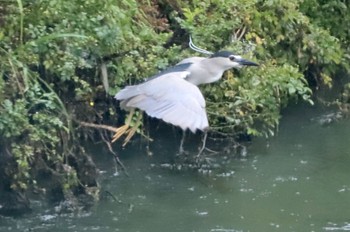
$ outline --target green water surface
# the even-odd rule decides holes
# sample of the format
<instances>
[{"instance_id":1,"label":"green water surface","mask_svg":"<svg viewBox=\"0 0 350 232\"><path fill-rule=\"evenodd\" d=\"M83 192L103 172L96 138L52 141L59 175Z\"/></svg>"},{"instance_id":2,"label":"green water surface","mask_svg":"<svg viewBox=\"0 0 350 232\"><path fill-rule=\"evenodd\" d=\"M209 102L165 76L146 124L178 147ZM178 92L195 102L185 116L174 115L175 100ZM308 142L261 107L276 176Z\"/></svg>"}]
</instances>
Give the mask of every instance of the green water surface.
<instances>
[{"instance_id":1,"label":"green water surface","mask_svg":"<svg viewBox=\"0 0 350 232\"><path fill-rule=\"evenodd\" d=\"M219 168L206 172L175 170L169 168L165 158L174 153L177 147L166 138L158 143L165 145L153 151L154 156L148 157L142 149L135 147L124 150L121 157L131 176L127 177L122 173L115 175L110 155L104 153L99 145L92 149L100 170L102 191L107 191L115 196L120 202L116 202L110 197L104 198L92 209L78 213L57 213L53 207L42 206L37 202L33 202L34 212L22 218L0 218L0 231L91 231L160 232L223 232L246 231L258 232L281 231L350 231L350 120L343 120L327 125L320 125L319 117L331 112L330 110L298 106L289 109L285 112L278 132L275 137L268 139L255 139L247 149L247 157L229 160Z\"/></svg>"}]
</instances>

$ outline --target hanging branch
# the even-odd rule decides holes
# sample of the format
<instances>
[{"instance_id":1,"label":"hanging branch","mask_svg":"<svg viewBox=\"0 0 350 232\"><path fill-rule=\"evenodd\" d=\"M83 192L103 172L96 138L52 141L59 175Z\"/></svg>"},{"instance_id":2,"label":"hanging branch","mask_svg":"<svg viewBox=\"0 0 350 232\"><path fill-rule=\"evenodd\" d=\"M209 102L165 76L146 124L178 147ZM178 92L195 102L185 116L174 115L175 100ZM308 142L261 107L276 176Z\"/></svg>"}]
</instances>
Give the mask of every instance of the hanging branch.
<instances>
[{"instance_id":1,"label":"hanging branch","mask_svg":"<svg viewBox=\"0 0 350 232\"><path fill-rule=\"evenodd\" d=\"M129 176L129 175L126 168L122 162L120 160L117 153L114 151L109 140L105 138L105 136L100 130L99 132L101 137L103 141L107 146L110 152L112 153L117 164L118 165L120 165L127 176ZM110 126L101 124L97 124L85 122L80 121L76 120L80 125L97 129L102 129L114 132L116 133L118 130L117 128Z\"/></svg>"},{"instance_id":2,"label":"hanging branch","mask_svg":"<svg viewBox=\"0 0 350 232\"><path fill-rule=\"evenodd\" d=\"M104 141L108 148L111 153L112 153L117 164L118 166L119 164L122 168L122 169L126 175L127 176L129 177L129 175L126 168L122 162L120 160L118 155L113 149L111 145L111 142L108 141L102 133L100 130L100 135L103 141ZM116 171L118 171L117 168Z\"/></svg>"}]
</instances>

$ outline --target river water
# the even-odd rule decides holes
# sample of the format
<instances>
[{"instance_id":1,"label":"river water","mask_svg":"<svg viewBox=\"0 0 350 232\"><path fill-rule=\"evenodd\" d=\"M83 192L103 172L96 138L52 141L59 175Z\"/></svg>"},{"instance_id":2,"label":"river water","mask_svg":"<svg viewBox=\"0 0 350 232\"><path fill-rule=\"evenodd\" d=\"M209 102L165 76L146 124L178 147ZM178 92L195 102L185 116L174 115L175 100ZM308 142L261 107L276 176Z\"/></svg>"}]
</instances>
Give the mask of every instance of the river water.
<instances>
[{"instance_id":1,"label":"river water","mask_svg":"<svg viewBox=\"0 0 350 232\"><path fill-rule=\"evenodd\" d=\"M254 139L247 149L247 156L243 158L225 159L225 164L211 171L181 170L169 168L169 155L174 154L177 144L170 135L154 143L159 143L159 150L153 150L153 156L149 158L141 147L134 146L121 151L121 157L130 174L128 178L121 171L117 176L114 170L111 156L98 146L91 150L101 172L100 182L106 197L90 210L72 213L56 213L53 207L42 206L37 202L33 202L34 212L21 218L0 218L0 231L90 231L161 232L225 232L248 231L257 232L284 231L350 231L350 120L342 120L326 125L321 125L322 116L332 112L332 110L300 105L288 108L284 113L278 132L275 137Z\"/></svg>"}]
</instances>

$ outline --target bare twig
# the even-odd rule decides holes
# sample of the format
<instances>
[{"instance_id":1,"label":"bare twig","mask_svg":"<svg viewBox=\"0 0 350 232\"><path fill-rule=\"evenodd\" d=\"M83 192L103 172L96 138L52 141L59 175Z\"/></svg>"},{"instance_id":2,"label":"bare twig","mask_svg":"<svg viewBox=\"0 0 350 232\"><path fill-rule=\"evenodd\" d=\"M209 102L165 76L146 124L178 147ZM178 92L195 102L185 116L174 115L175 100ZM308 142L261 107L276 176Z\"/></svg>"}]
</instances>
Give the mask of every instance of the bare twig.
<instances>
[{"instance_id":1,"label":"bare twig","mask_svg":"<svg viewBox=\"0 0 350 232\"><path fill-rule=\"evenodd\" d=\"M243 39L248 30L247 26L243 25L243 26L233 31L231 37L231 42L241 42L243 46L242 48L243 50L243 54L248 53L253 50L254 50L255 46L254 44L250 42Z\"/></svg>"},{"instance_id":2,"label":"bare twig","mask_svg":"<svg viewBox=\"0 0 350 232\"><path fill-rule=\"evenodd\" d=\"M129 176L129 175L125 166L124 165L120 160L117 153L114 151L108 139L106 139L106 134L103 134L103 132L99 130L100 136L105 144L106 144L110 152L112 153L117 164L118 165L120 165L127 176ZM87 123L89 122L76 121L81 125L87 127L95 128L98 129L102 129L114 132L117 132L118 130L117 128L110 126L101 124Z\"/></svg>"},{"instance_id":3,"label":"bare twig","mask_svg":"<svg viewBox=\"0 0 350 232\"><path fill-rule=\"evenodd\" d=\"M129 175L126 168L122 162L120 160L118 155L113 149L111 145L111 141L110 143L100 131L100 135L102 139L105 143L107 146L109 150L113 155L117 165L120 165L125 174L129 177Z\"/></svg>"},{"instance_id":4,"label":"bare twig","mask_svg":"<svg viewBox=\"0 0 350 232\"><path fill-rule=\"evenodd\" d=\"M240 28L234 32L232 38L233 36L232 40L234 40L238 41L242 40L242 39L246 32L247 28L246 26L242 26L244 27Z\"/></svg>"},{"instance_id":5,"label":"bare twig","mask_svg":"<svg viewBox=\"0 0 350 232\"><path fill-rule=\"evenodd\" d=\"M123 202L122 201L117 198L119 197L114 196L111 192L106 190L105 193L111 197L115 202L122 204Z\"/></svg>"},{"instance_id":6,"label":"bare twig","mask_svg":"<svg viewBox=\"0 0 350 232\"><path fill-rule=\"evenodd\" d=\"M117 128L107 125L100 124L88 123L89 122L76 121L81 125L87 127L89 127L99 129L103 129L108 130L113 132L117 132L118 130Z\"/></svg>"}]
</instances>

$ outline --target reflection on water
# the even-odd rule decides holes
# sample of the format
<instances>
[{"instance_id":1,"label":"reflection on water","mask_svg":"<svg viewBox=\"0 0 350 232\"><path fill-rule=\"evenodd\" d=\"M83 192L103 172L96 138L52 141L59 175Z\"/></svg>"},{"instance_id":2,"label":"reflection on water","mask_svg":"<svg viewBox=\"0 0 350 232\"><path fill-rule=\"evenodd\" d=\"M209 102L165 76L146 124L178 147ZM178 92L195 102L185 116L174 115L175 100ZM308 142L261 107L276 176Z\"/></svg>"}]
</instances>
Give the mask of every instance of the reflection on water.
<instances>
[{"instance_id":1,"label":"reflection on water","mask_svg":"<svg viewBox=\"0 0 350 232\"><path fill-rule=\"evenodd\" d=\"M115 177L109 154L97 154L101 151L96 149L96 158L101 169L101 183L103 190L112 193L117 200L107 196L89 212L59 215L52 209L39 206L37 212L20 219L0 218L0 231L130 231L151 232L200 231L221 232L252 231L350 231L350 149L349 145L350 135L350 121L344 120L324 127L316 120L310 120L323 112L319 109L306 109L301 106L286 111L277 136L269 139L256 139L248 149L248 156L243 159L226 160L226 164L204 174L193 170L187 171L171 170L164 160L167 153L176 149L176 144L172 147L163 147L158 151L153 151L154 157L143 155L139 148L130 148L124 151L123 160L129 171L130 177L126 177L122 174ZM161 144L169 143L164 139Z\"/></svg>"}]
</instances>

